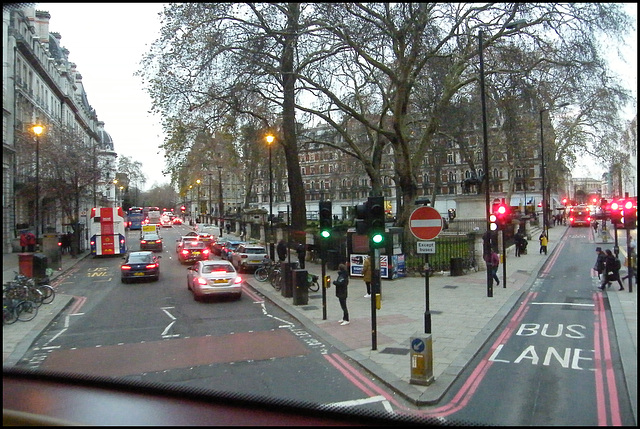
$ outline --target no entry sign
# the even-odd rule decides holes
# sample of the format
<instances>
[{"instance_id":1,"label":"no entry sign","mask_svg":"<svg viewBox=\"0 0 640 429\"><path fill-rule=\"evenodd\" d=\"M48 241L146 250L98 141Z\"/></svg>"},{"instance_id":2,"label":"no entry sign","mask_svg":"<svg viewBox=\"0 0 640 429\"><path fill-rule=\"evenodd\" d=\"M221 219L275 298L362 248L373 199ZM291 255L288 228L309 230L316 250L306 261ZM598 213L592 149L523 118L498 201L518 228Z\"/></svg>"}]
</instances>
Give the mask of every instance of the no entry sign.
<instances>
[{"instance_id":1,"label":"no entry sign","mask_svg":"<svg viewBox=\"0 0 640 429\"><path fill-rule=\"evenodd\" d=\"M409 220L409 226L412 233L416 238L424 240L430 240L438 236L442 229L442 218L438 211L431 207L425 207L420 207L413 211Z\"/></svg>"}]
</instances>

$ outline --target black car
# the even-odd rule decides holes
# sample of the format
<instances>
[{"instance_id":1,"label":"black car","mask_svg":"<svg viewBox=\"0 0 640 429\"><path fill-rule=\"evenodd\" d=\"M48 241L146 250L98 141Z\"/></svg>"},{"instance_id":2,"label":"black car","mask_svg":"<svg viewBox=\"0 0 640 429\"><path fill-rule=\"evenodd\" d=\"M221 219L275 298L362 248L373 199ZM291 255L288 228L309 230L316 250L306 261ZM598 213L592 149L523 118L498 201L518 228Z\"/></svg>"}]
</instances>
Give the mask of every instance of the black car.
<instances>
[{"instance_id":1,"label":"black car","mask_svg":"<svg viewBox=\"0 0 640 429\"><path fill-rule=\"evenodd\" d=\"M152 279L156 282L159 278L160 274L160 269L159 260L162 256L156 256L152 251L140 251L138 252L130 252L125 256L125 260L121 266L121 281L125 283L135 279Z\"/></svg>"},{"instance_id":2,"label":"black car","mask_svg":"<svg viewBox=\"0 0 640 429\"><path fill-rule=\"evenodd\" d=\"M158 251L162 252L163 248L162 239L157 233L144 233L140 241L140 251L148 250L153 251Z\"/></svg>"}]
</instances>

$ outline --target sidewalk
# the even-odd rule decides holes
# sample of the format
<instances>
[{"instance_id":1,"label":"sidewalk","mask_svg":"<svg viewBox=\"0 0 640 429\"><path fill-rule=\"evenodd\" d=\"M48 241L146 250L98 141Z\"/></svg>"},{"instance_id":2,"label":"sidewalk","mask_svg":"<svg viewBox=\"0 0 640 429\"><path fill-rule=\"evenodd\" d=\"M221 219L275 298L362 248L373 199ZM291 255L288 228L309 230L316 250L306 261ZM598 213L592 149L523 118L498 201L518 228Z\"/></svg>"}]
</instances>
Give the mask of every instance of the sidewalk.
<instances>
[{"instance_id":1,"label":"sidewalk","mask_svg":"<svg viewBox=\"0 0 640 429\"><path fill-rule=\"evenodd\" d=\"M441 399L464 368L535 280L538 272L549 258L567 230L567 226L557 226L549 229L549 254L545 256L538 253L538 244L535 238L530 241L527 255L516 258L511 247L507 252L507 281L504 289L501 268L498 273L502 283L493 286L493 297L487 297L486 274L485 270L456 277L445 275L435 275L429 279L429 291L433 353L433 370L434 382L428 386L411 384L410 349L410 337L424 336L425 290L425 277L409 277L393 280L382 280L382 308L376 312L376 350L372 350L371 302L369 298L364 298L366 288L361 278L350 279L348 304L351 324L343 327L337 322L342 315L333 287L326 291L327 319L322 319L322 292L309 292L308 305L293 305L293 299L284 297L267 283L260 283L250 275L244 275L248 284L300 321L316 338L337 348L380 379L393 390L417 405L435 404ZM637 287L634 283L634 293L607 293L619 344L627 384L636 416L637 396ZM6 366L15 364L50 321L72 301L74 297L58 295L52 304L42 306L36 318L30 322L19 322L3 327L3 361ZM3 280L17 270L17 254L4 254L3 259ZM73 259L65 254L62 262L63 270L54 274L59 275L83 258L85 254ZM306 268L310 273L320 276L321 266L307 261ZM336 272L327 270L327 274L335 280ZM293 254L290 260L298 261Z\"/></svg>"}]
</instances>

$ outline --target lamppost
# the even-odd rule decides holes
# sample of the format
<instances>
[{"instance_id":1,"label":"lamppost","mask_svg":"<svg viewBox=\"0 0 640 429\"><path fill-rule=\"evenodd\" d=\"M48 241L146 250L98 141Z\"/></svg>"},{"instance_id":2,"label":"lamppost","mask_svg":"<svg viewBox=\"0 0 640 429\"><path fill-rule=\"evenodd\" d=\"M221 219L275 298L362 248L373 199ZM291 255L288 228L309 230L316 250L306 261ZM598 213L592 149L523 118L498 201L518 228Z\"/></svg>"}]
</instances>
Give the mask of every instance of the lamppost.
<instances>
[{"instance_id":1,"label":"lamppost","mask_svg":"<svg viewBox=\"0 0 640 429\"><path fill-rule=\"evenodd\" d=\"M39 151L40 141L40 136L44 131L44 127L36 123L32 128L35 135L36 143L36 194L35 209L36 221L35 230L36 239L40 238L40 225L41 221L40 216L40 194L39 196L40 190Z\"/></svg>"},{"instance_id":2,"label":"lamppost","mask_svg":"<svg viewBox=\"0 0 640 429\"><path fill-rule=\"evenodd\" d=\"M483 176L485 195L485 207L486 229L483 242L483 254L485 261L490 260L491 248L491 227L490 216L491 214L489 180L489 164L488 141L487 118L486 108L485 89L483 49L483 30L479 30L479 66L482 116L483 136L483 162L484 178ZM487 272L487 297L493 297L493 279L491 271L488 267Z\"/></svg>"},{"instance_id":3,"label":"lamppost","mask_svg":"<svg viewBox=\"0 0 640 429\"><path fill-rule=\"evenodd\" d=\"M549 193L546 186L546 177L545 179L546 171L546 160L544 150L543 116L543 113L552 110L568 106L570 103L563 103L557 106L552 106L539 110L540 126L541 154L541 169L542 191L542 201L543 229L544 234L548 237L548 214L550 208L549 199Z\"/></svg>"},{"instance_id":4,"label":"lamppost","mask_svg":"<svg viewBox=\"0 0 640 429\"><path fill-rule=\"evenodd\" d=\"M223 223L223 217L224 209L223 196L222 177L221 172L222 174L222 169L223 167L219 165L217 168L218 168L219 176L219 199L218 203L219 209L219 221L220 223L219 225L222 229Z\"/></svg>"},{"instance_id":5,"label":"lamppost","mask_svg":"<svg viewBox=\"0 0 640 429\"><path fill-rule=\"evenodd\" d=\"M213 223L212 218L213 211L211 185L212 187L212 173L208 172L210 173L207 173L209 178L209 195L207 207L208 217L208 223L211 224Z\"/></svg>"},{"instance_id":6,"label":"lamppost","mask_svg":"<svg viewBox=\"0 0 640 429\"><path fill-rule=\"evenodd\" d=\"M491 248L491 223L490 218L491 214L489 180L489 162L488 141L487 118L486 108L485 89L484 63L483 54L483 30L479 30L478 34L479 44L479 63L480 83L483 131L483 158L485 201L486 231L484 235L483 246L483 255L485 260L489 260ZM491 275L491 270L487 269L487 297L493 297L493 279ZM518 30L527 24L525 20L517 20L506 25L505 28L511 30Z\"/></svg>"},{"instance_id":7,"label":"lamppost","mask_svg":"<svg viewBox=\"0 0 640 429\"><path fill-rule=\"evenodd\" d=\"M274 245L272 241L272 233L273 215L272 211L273 199L273 192L272 169L272 144L276 138L272 135L267 135L266 140L268 144L269 158L269 236L270 256L271 260L275 260L275 252Z\"/></svg>"},{"instance_id":8,"label":"lamppost","mask_svg":"<svg viewBox=\"0 0 640 429\"><path fill-rule=\"evenodd\" d=\"M201 186L200 188L201 180L197 178L196 183L198 185L197 190L197 214L196 223L201 222L201 201L200 194Z\"/></svg>"}]
</instances>

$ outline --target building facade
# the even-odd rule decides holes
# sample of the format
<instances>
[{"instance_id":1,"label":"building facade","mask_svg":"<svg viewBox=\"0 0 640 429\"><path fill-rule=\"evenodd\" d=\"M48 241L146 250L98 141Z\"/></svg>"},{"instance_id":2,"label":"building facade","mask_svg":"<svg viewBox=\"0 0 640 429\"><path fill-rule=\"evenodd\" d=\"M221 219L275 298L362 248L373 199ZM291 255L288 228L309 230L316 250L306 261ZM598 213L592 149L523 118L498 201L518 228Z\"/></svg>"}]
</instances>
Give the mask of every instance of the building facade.
<instances>
[{"instance_id":1,"label":"building facade","mask_svg":"<svg viewBox=\"0 0 640 429\"><path fill-rule=\"evenodd\" d=\"M3 6L3 253L15 251L20 231L29 230L41 233L66 232L65 227L74 218L85 221L87 212L93 205L115 203L115 154L111 138L104 129L104 123L98 121L97 114L90 105L82 83L82 76L68 57L69 51L61 46L61 35L49 31L50 14L25 4ZM51 144L64 145L67 141L79 145L77 150L78 162L94 164L92 184L79 190L77 205L78 213L69 214L58 199L51 196L47 190L62 183L51 183L55 176L49 167L59 161L47 154ZM37 138L33 132L33 124L43 125L45 131Z\"/></svg>"}]
</instances>

